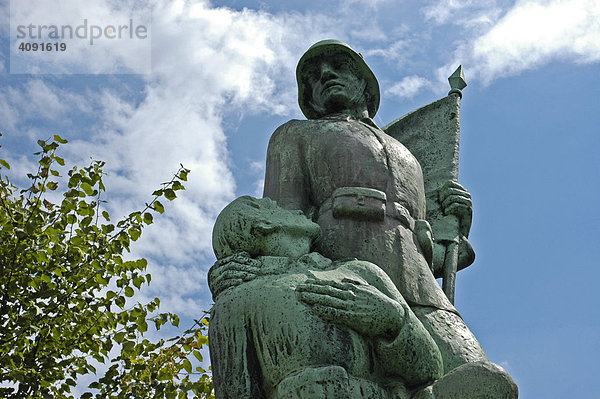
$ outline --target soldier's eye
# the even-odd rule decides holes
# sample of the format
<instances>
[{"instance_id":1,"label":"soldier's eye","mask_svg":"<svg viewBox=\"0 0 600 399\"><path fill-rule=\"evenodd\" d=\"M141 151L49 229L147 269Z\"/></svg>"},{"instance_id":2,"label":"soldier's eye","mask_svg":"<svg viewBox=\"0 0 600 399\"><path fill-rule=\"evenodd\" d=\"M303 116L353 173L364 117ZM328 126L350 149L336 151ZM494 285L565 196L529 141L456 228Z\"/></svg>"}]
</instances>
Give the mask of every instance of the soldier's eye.
<instances>
[{"instance_id":1,"label":"soldier's eye","mask_svg":"<svg viewBox=\"0 0 600 399\"><path fill-rule=\"evenodd\" d=\"M332 67L337 70L344 70L346 66L346 60L341 58L336 58L332 63Z\"/></svg>"}]
</instances>

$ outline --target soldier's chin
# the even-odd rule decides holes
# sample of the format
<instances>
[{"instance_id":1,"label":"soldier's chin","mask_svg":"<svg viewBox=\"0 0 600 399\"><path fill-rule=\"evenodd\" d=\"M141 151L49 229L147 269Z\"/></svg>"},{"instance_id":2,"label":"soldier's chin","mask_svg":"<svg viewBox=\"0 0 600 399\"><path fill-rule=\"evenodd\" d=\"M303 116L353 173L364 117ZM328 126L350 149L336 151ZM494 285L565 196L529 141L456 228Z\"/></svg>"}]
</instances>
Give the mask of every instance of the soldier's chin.
<instances>
[{"instance_id":1,"label":"soldier's chin","mask_svg":"<svg viewBox=\"0 0 600 399\"><path fill-rule=\"evenodd\" d=\"M329 96L325 102L325 108L328 114L342 111L351 108L351 100L343 93L334 93Z\"/></svg>"}]
</instances>

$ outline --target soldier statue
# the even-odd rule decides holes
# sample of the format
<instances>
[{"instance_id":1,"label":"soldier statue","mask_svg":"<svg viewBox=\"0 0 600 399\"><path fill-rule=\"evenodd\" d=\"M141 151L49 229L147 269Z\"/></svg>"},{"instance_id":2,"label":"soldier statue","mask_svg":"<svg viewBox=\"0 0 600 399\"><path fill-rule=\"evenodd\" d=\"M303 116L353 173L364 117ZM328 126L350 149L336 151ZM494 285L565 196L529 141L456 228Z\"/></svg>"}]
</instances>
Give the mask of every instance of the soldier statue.
<instances>
[{"instance_id":1,"label":"soldier statue","mask_svg":"<svg viewBox=\"0 0 600 399\"><path fill-rule=\"evenodd\" d=\"M414 151L427 154L419 159L396 136L403 121L383 131L373 120L379 105L379 84L360 54L338 40L324 40L313 45L301 58L297 67L298 101L307 120L292 120L279 127L270 138L267 157L264 197L273 201L272 209L258 219L250 217L252 207L236 216L237 223L213 231L213 243L218 260L209 273L209 282L215 301L210 334L211 356L217 398L478 398L517 398L517 387L511 377L500 367L488 361L484 351L451 302L454 295L443 291L434 278L443 274L445 279L474 261L474 253L467 239L471 224L471 196L453 177L439 185L427 176L437 158L435 144L423 144ZM318 234L289 226L308 222L318 225ZM275 317L269 308L269 298L280 298L272 306L281 316ZM294 344L312 348L311 354ZM454 220L454 234L447 227ZM326 359L313 352L327 353ZM229 241L228 251L220 250Z\"/></svg>"}]
</instances>

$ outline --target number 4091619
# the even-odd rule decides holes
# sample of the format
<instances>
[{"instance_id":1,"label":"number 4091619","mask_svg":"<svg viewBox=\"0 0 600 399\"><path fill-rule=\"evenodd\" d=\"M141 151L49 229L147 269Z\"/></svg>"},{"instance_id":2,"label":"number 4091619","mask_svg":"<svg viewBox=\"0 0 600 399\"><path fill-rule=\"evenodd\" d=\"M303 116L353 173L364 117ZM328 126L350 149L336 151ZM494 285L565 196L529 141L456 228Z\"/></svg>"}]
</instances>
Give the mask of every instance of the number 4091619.
<instances>
[{"instance_id":1,"label":"number 4091619","mask_svg":"<svg viewBox=\"0 0 600 399\"><path fill-rule=\"evenodd\" d=\"M66 51L66 43L35 43L21 42L18 49L22 51Z\"/></svg>"}]
</instances>

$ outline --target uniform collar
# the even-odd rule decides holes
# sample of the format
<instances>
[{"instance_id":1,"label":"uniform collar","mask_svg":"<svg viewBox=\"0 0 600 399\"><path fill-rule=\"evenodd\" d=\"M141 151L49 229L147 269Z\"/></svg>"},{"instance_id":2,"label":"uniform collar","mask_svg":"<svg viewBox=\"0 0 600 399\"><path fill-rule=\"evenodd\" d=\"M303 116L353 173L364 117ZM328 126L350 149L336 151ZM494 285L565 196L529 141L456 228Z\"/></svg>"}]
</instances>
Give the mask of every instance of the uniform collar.
<instances>
[{"instance_id":1,"label":"uniform collar","mask_svg":"<svg viewBox=\"0 0 600 399\"><path fill-rule=\"evenodd\" d=\"M319 118L319 120L336 121L348 121L346 122L355 121L359 121L369 126L379 129L379 128L372 118L368 117L365 117L358 119L352 115L343 113L336 113L330 114Z\"/></svg>"},{"instance_id":2,"label":"uniform collar","mask_svg":"<svg viewBox=\"0 0 600 399\"><path fill-rule=\"evenodd\" d=\"M320 120L337 121L355 121L356 119L355 117L349 114L343 113L332 113L334 114L329 114L319 118Z\"/></svg>"}]
</instances>

